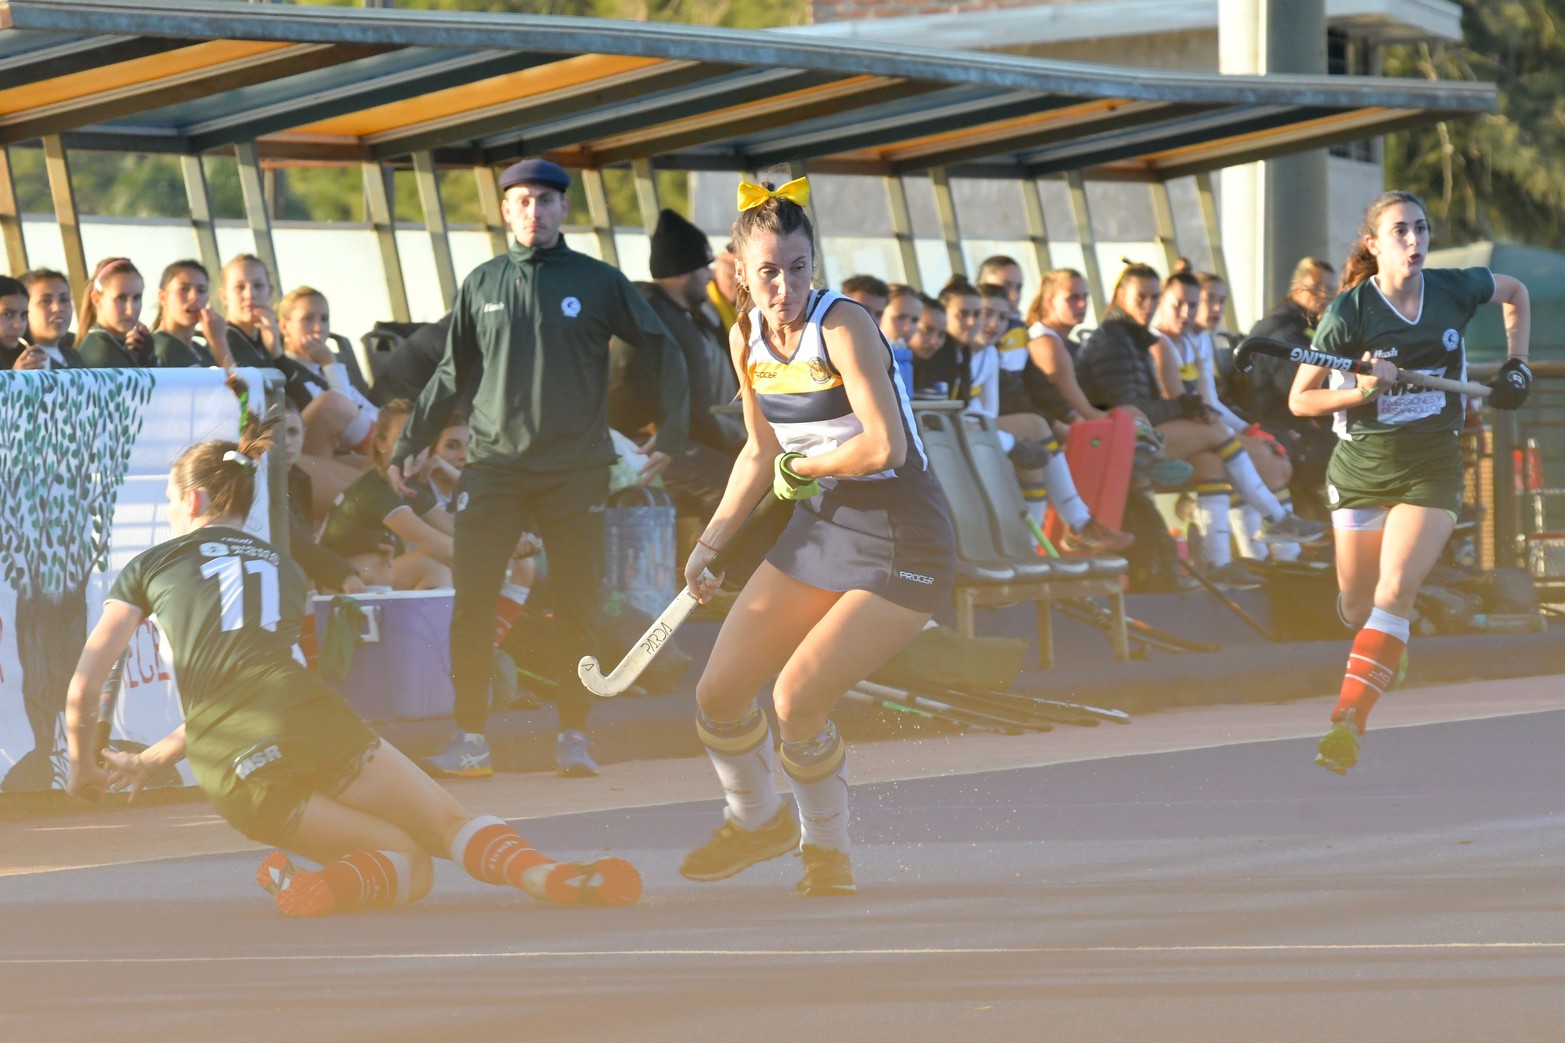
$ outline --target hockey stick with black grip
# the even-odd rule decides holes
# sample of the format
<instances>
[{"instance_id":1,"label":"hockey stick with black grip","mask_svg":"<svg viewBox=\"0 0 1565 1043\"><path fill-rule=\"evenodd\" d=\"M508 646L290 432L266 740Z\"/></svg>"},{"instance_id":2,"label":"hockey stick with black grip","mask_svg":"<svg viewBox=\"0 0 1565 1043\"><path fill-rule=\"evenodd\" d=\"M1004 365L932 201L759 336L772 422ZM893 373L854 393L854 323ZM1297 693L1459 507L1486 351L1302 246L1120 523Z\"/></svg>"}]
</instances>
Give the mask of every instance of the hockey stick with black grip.
<instances>
[{"instance_id":1,"label":"hockey stick with black grip","mask_svg":"<svg viewBox=\"0 0 1565 1043\"><path fill-rule=\"evenodd\" d=\"M1266 337L1247 337L1234 351L1234 363L1239 372L1250 373L1253 367L1253 356L1261 354L1297 363L1359 374L1369 374L1373 368L1369 362L1351 359ZM1477 398L1488 398L1492 389L1486 385L1400 369L1397 369L1397 383L1405 385L1461 394Z\"/></svg>"},{"instance_id":2,"label":"hockey stick with black grip","mask_svg":"<svg viewBox=\"0 0 1565 1043\"><path fill-rule=\"evenodd\" d=\"M1260 622L1212 581L1203 570L1184 558L1177 558L1178 564L1203 587L1212 594L1226 607L1258 634L1269 641L1283 643L1286 639Z\"/></svg>"},{"instance_id":3,"label":"hockey stick with black grip","mask_svg":"<svg viewBox=\"0 0 1565 1043\"><path fill-rule=\"evenodd\" d=\"M106 763L103 753L109 746L114 713L117 705L127 655L122 653L115 661L100 691L98 714L94 728L94 734L91 748L96 765L101 769ZM82 797L89 801L97 801L102 795L101 788L95 785L83 790Z\"/></svg>"},{"instance_id":4,"label":"hockey stick with black grip","mask_svg":"<svg viewBox=\"0 0 1565 1043\"><path fill-rule=\"evenodd\" d=\"M597 696L606 698L617 696L629 689L699 603L686 585L652 623L616 666L605 675L595 655L584 656L578 663L578 675L584 687ZM794 501L782 501L769 490L737 530L707 564L706 575L717 578L745 540L762 526L774 511L794 507Z\"/></svg>"},{"instance_id":5,"label":"hockey stick with black grip","mask_svg":"<svg viewBox=\"0 0 1565 1043\"><path fill-rule=\"evenodd\" d=\"M1053 729L1048 722L1033 721L1011 715L957 705L909 690L863 681L853 687L854 691L878 700L883 700L921 710L926 710L960 723L990 730L1000 730L1007 734L1020 734L1027 731L1046 732Z\"/></svg>"}]
</instances>

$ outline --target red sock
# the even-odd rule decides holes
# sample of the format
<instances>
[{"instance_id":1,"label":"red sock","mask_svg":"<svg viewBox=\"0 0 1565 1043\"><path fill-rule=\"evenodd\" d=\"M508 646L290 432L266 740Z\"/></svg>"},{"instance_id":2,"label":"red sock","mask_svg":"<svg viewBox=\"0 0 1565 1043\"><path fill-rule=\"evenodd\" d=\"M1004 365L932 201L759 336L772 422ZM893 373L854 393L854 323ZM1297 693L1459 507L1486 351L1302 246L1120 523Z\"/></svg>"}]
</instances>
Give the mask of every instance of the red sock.
<instances>
[{"instance_id":1,"label":"red sock","mask_svg":"<svg viewBox=\"0 0 1565 1043\"><path fill-rule=\"evenodd\" d=\"M552 864L554 860L545 857L530 847L510 825L493 816L478 816L467 822L452 843L452 859L460 864L472 877L486 883L520 888L526 871L540 865Z\"/></svg>"},{"instance_id":2,"label":"red sock","mask_svg":"<svg viewBox=\"0 0 1565 1043\"><path fill-rule=\"evenodd\" d=\"M1355 723L1360 734L1364 733L1370 711L1394 679L1406 642L1398 636L1366 626L1356 637L1351 650L1338 702L1332 714L1333 722L1341 722L1349 709L1355 710Z\"/></svg>"},{"instance_id":3,"label":"red sock","mask_svg":"<svg viewBox=\"0 0 1565 1043\"><path fill-rule=\"evenodd\" d=\"M380 850L367 850L350 854L324 867L319 874L333 896L335 910L388 907L406 902L410 871L407 860L404 856Z\"/></svg>"}]
</instances>

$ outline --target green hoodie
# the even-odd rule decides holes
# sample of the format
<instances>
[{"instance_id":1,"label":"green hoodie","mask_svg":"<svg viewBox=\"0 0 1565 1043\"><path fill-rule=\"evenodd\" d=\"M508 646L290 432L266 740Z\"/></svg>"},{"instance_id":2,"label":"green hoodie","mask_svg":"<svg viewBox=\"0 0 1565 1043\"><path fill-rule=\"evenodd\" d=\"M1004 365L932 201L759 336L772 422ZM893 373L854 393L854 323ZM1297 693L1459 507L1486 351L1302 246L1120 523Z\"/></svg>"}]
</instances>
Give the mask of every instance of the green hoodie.
<instances>
[{"instance_id":1,"label":"green hoodie","mask_svg":"<svg viewBox=\"0 0 1565 1043\"><path fill-rule=\"evenodd\" d=\"M617 457L608 432L609 341L613 335L661 356L659 397L662 405L656 448L673 456L683 448L688 430L688 384L682 352L642 296L618 269L569 249L562 238L554 247L532 248L513 243L508 253L482 264L467 276L458 293L443 359L418 400L391 458L396 464L432 444L457 404L472 394L470 461L534 472L555 473L609 464Z\"/></svg>"}]
</instances>

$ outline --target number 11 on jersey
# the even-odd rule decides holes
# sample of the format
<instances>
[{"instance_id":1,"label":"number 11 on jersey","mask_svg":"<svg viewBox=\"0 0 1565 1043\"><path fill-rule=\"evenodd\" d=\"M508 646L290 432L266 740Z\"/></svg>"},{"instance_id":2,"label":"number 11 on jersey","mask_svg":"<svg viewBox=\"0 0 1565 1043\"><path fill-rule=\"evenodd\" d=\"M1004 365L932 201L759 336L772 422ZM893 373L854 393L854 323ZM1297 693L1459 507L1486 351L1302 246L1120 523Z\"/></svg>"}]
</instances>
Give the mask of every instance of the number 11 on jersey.
<instances>
[{"instance_id":1,"label":"number 11 on jersey","mask_svg":"<svg viewBox=\"0 0 1565 1043\"><path fill-rule=\"evenodd\" d=\"M204 578L217 580L221 607L221 630L226 631L236 630L248 624L274 632L280 620L278 569L272 562L262 559L243 559L228 554L228 548L219 544L204 546L203 550L221 548L224 556L214 557L202 563L201 572ZM245 619L245 591L248 577L254 577L259 586L259 619Z\"/></svg>"}]
</instances>

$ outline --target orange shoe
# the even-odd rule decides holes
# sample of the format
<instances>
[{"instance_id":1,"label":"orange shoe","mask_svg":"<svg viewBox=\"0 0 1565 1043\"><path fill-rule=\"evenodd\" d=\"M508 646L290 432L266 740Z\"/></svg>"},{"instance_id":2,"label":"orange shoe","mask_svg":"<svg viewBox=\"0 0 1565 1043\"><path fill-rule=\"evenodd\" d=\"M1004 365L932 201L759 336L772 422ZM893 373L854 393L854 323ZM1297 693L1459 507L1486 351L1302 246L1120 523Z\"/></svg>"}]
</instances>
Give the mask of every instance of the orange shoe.
<instances>
[{"instance_id":1,"label":"orange shoe","mask_svg":"<svg viewBox=\"0 0 1565 1043\"><path fill-rule=\"evenodd\" d=\"M1118 554L1130 547L1135 539L1130 533L1113 530L1096 519L1092 519L1078 532L1068 531L1060 538L1061 549L1068 553L1087 555Z\"/></svg>"},{"instance_id":2,"label":"orange shoe","mask_svg":"<svg viewBox=\"0 0 1565 1043\"><path fill-rule=\"evenodd\" d=\"M335 899L319 872L299 871L283 851L273 851L264 858L257 872L257 883L273 897L278 908L285 916L302 917L316 917L330 914L335 908Z\"/></svg>"},{"instance_id":3,"label":"orange shoe","mask_svg":"<svg viewBox=\"0 0 1565 1043\"><path fill-rule=\"evenodd\" d=\"M632 864L622 858L610 857L587 863L558 862L534 867L523 875L522 890L535 899L560 904L622 906L638 903L642 890L642 881L639 873Z\"/></svg>"}]
</instances>

